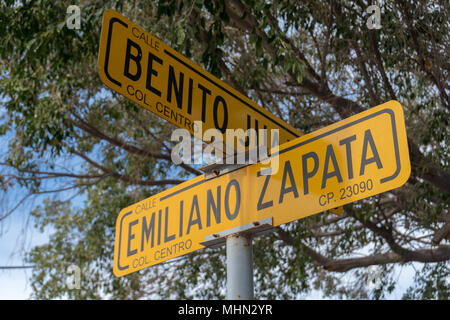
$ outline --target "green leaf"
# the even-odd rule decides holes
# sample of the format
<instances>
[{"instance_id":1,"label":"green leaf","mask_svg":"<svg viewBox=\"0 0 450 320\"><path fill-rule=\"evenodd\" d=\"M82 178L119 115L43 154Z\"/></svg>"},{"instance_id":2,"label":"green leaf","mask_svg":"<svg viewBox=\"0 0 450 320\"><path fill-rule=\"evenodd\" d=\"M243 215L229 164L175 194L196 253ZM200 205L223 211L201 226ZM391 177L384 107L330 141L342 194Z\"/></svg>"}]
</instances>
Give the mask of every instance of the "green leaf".
<instances>
[{"instance_id":1,"label":"green leaf","mask_svg":"<svg viewBox=\"0 0 450 320\"><path fill-rule=\"evenodd\" d=\"M186 37L186 34L183 29L182 30L181 28L177 30L177 45L179 45L183 44L184 41Z\"/></svg>"}]
</instances>

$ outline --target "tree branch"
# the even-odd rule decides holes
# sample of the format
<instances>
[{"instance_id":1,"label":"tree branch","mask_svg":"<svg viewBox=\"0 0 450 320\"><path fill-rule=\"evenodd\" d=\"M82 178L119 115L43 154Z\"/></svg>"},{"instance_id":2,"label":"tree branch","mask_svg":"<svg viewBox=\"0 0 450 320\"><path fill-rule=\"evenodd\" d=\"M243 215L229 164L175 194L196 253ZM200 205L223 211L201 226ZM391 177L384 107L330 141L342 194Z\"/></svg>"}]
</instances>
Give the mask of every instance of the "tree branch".
<instances>
[{"instance_id":1,"label":"tree branch","mask_svg":"<svg viewBox=\"0 0 450 320\"><path fill-rule=\"evenodd\" d=\"M87 122L81 119L79 116L74 113L71 113L76 117L78 121L74 121L73 119L69 119L75 126L93 136L105 141L126 151L130 153L150 158L166 160L171 162L171 156L166 154L160 153L152 152L148 150L144 150L132 145L126 143L117 138L111 137L103 133L96 128L92 126ZM179 165L187 171L196 175L202 174L200 171L187 165L183 163Z\"/></svg>"},{"instance_id":2,"label":"tree branch","mask_svg":"<svg viewBox=\"0 0 450 320\"><path fill-rule=\"evenodd\" d=\"M362 58L362 56L361 51L357 42L353 40L350 42L356 54L356 59L360 67L362 75L363 75L365 83L366 88L372 105L376 105L380 104L380 102L373 89L373 85L368 73L366 66Z\"/></svg>"},{"instance_id":3,"label":"tree branch","mask_svg":"<svg viewBox=\"0 0 450 320\"><path fill-rule=\"evenodd\" d=\"M425 48L422 48L419 43L418 38L418 34L414 28L412 24L410 16L408 13L407 4L402 0L397 1L403 16L406 22L407 29L411 36L412 42L415 49L418 55L420 61L419 65L425 73L428 75L438 88L443 105L449 110L450 109L449 98L442 83L439 80L431 71L431 69L427 67L426 57L429 55Z\"/></svg>"},{"instance_id":4,"label":"tree branch","mask_svg":"<svg viewBox=\"0 0 450 320\"><path fill-rule=\"evenodd\" d=\"M396 96L388 78L384 67L381 55L379 50L375 32L374 30L369 30L369 36L371 40L371 44L374 51L375 64L377 65L378 69L380 72L385 87L386 87L391 99L396 101Z\"/></svg>"},{"instance_id":5,"label":"tree branch","mask_svg":"<svg viewBox=\"0 0 450 320\"><path fill-rule=\"evenodd\" d=\"M317 83L311 81L307 78L304 78L301 84L297 85L303 88L322 101L330 104L342 118L346 118L354 114L364 111L364 108L358 103L343 97L338 96L332 93L328 86L321 86ZM416 167L426 169L418 171L419 176L448 193L450 193L450 174L436 165L426 159L420 151L419 147L408 137L410 153L412 162ZM258 35L262 38L262 44L269 54L280 59L280 63L283 63L283 57L278 57L277 52L275 48L268 43L268 38L264 31L259 29L257 22L250 12L248 12L245 21L227 5L227 13L232 21L239 27L244 29L244 31L250 31L254 29ZM288 72L294 83L296 83L296 76L292 72ZM240 2L236 0L232 1L239 6Z\"/></svg>"},{"instance_id":6,"label":"tree branch","mask_svg":"<svg viewBox=\"0 0 450 320\"><path fill-rule=\"evenodd\" d=\"M302 251L315 262L324 267L325 270L335 272L346 272L352 269L366 267L373 265L381 265L400 262L403 263L416 261L428 263L445 261L450 259L450 246L442 246L436 249L419 249L413 252L414 254L408 257L403 256L394 252L387 252L379 254L375 254L359 258L349 258L339 259L329 258L325 256L304 244L300 243ZM279 239L283 241L286 245L293 246L295 241L288 234L288 233L279 227L278 226L276 231ZM418 256L422 257L424 259L418 260L412 259Z\"/></svg>"},{"instance_id":7,"label":"tree branch","mask_svg":"<svg viewBox=\"0 0 450 320\"><path fill-rule=\"evenodd\" d=\"M445 223L443 227L436 232L432 239L432 242L437 245L439 245L441 241L445 238L449 238L450 234L450 218L449 218L447 223Z\"/></svg>"},{"instance_id":8,"label":"tree branch","mask_svg":"<svg viewBox=\"0 0 450 320\"><path fill-rule=\"evenodd\" d=\"M124 174L120 174L111 169L105 167L89 158L89 157L75 150L71 151L95 167L101 170L109 175L114 177L118 179L132 184L136 184L146 186L152 186L172 184L178 184L184 182L184 180L170 179L161 180L153 181L142 180L130 177Z\"/></svg>"}]
</instances>

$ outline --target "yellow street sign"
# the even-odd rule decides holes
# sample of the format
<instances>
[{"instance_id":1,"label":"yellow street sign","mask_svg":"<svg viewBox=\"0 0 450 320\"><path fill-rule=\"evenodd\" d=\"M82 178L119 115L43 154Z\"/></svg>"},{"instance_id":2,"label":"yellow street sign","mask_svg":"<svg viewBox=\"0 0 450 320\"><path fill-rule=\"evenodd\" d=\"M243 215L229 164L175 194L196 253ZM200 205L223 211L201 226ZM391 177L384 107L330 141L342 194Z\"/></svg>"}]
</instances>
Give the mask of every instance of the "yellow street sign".
<instances>
[{"instance_id":1,"label":"yellow street sign","mask_svg":"<svg viewBox=\"0 0 450 320\"><path fill-rule=\"evenodd\" d=\"M269 166L259 163L253 164L209 180L203 175L176 186L126 208L121 211L117 219L113 270L116 276L122 276L202 248L201 244L207 236L272 217L274 227L280 225L400 187L407 181L410 175L410 164L404 118L401 105L394 100L381 105L281 145L278 153L270 155L274 159Z\"/></svg>"},{"instance_id":2,"label":"yellow street sign","mask_svg":"<svg viewBox=\"0 0 450 320\"><path fill-rule=\"evenodd\" d=\"M205 130L215 128L225 136L226 129L267 129L270 136L271 129L279 129L279 144L298 138L302 133L271 113L259 106L242 94L214 76L114 10L109 10L104 13L98 61L98 72L103 83L113 90L121 94L127 98L181 128L187 129L198 137L203 138ZM198 127L193 121L201 121L201 133ZM246 139L244 149L249 148L250 141Z\"/></svg>"}]
</instances>

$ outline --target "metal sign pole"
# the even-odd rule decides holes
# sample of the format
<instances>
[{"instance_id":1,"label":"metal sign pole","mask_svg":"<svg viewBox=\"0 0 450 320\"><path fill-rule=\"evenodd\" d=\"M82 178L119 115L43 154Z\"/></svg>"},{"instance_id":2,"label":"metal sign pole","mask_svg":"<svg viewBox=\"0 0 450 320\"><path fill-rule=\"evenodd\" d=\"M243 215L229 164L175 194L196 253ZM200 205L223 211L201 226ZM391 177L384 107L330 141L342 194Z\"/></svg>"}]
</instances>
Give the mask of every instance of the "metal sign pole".
<instances>
[{"instance_id":1,"label":"metal sign pole","mask_svg":"<svg viewBox=\"0 0 450 320\"><path fill-rule=\"evenodd\" d=\"M214 234L206 236L204 242L200 243L206 247L215 248L226 245L227 290L226 300L254 300L253 271L253 261L252 238L274 231L272 218L268 218L248 224L237 227ZM243 167L248 164L211 164L200 169L205 172L207 180ZM236 154L231 157L237 157Z\"/></svg>"},{"instance_id":2,"label":"metal sign pole","mask_svg":"<svg viewBox=\"0 0 450 320\"><path fill-rule=\"evenodd\" d=\"M210 248L217 248L226 244L227 289L226 299L230 300L250 300L254 299L253 273L253 260L252 239L254 238L274 231L272 218L267 218L255 222L237 227L218 233L210 235L205 237L205 241L200 244Z\"/></svg>"},{"instance_id":3,"label":"metal sign pole","mask_svg":"<svg viewBox=\"0 0 450 320\"><path fill-rule=\"evenodd\" d=\"M254 297L253 282L253 265L252 242L251 236L246 236L243 234L234 234L226 237L226 255L227 277L227 300L252 300Z\"/></svg>"}]
</instances>

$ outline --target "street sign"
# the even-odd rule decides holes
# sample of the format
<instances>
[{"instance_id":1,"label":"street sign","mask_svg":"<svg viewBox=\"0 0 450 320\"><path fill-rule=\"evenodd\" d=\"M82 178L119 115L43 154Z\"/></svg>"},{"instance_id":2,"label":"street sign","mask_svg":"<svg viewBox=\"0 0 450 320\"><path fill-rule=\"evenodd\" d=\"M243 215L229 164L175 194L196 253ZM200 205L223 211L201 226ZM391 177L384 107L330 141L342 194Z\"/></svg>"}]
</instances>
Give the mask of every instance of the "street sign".
<instances>
[{"instance_id":1,"label":"street sign","mask_svg":"<svg viewBox=\"0 0 450 320\"><path fill-rule=\"evenodd\" d=\"M264 219L272 218L274 227L280 225L400 187L407 181L410 175L410 164L404 118L401 105L393 100L281 145L278 153L270 155L278 160L268 166L259 162L208 180L202 175L128 207L122 210L117 219L113 270L116 276L122 276L202 248L201 242L208 236Z\"/></svg>"},{"instance_id":2,"label":"street sign","mask_svg":"<svg viewBox=\"0 0 450 320\"><path fill-rule=\"evenodd\" d=\"M270 135L271 129L279 129L279 144L284 143L302 135L302 133L271 113L259 106L248 98L202 68L114 10L104 12L98 61L98 72L103 83L113 90L141 106L181 128L187 129L190 133L202 138L205 130L215 128L223 135L222 141L226 141L225 135L226 129L268 129L268 141L272 141ZM245 149L255 143L246 140L242 148ZM193 121L201 121L201 133L198 127Z\"/></svg>"}]
</instances>

